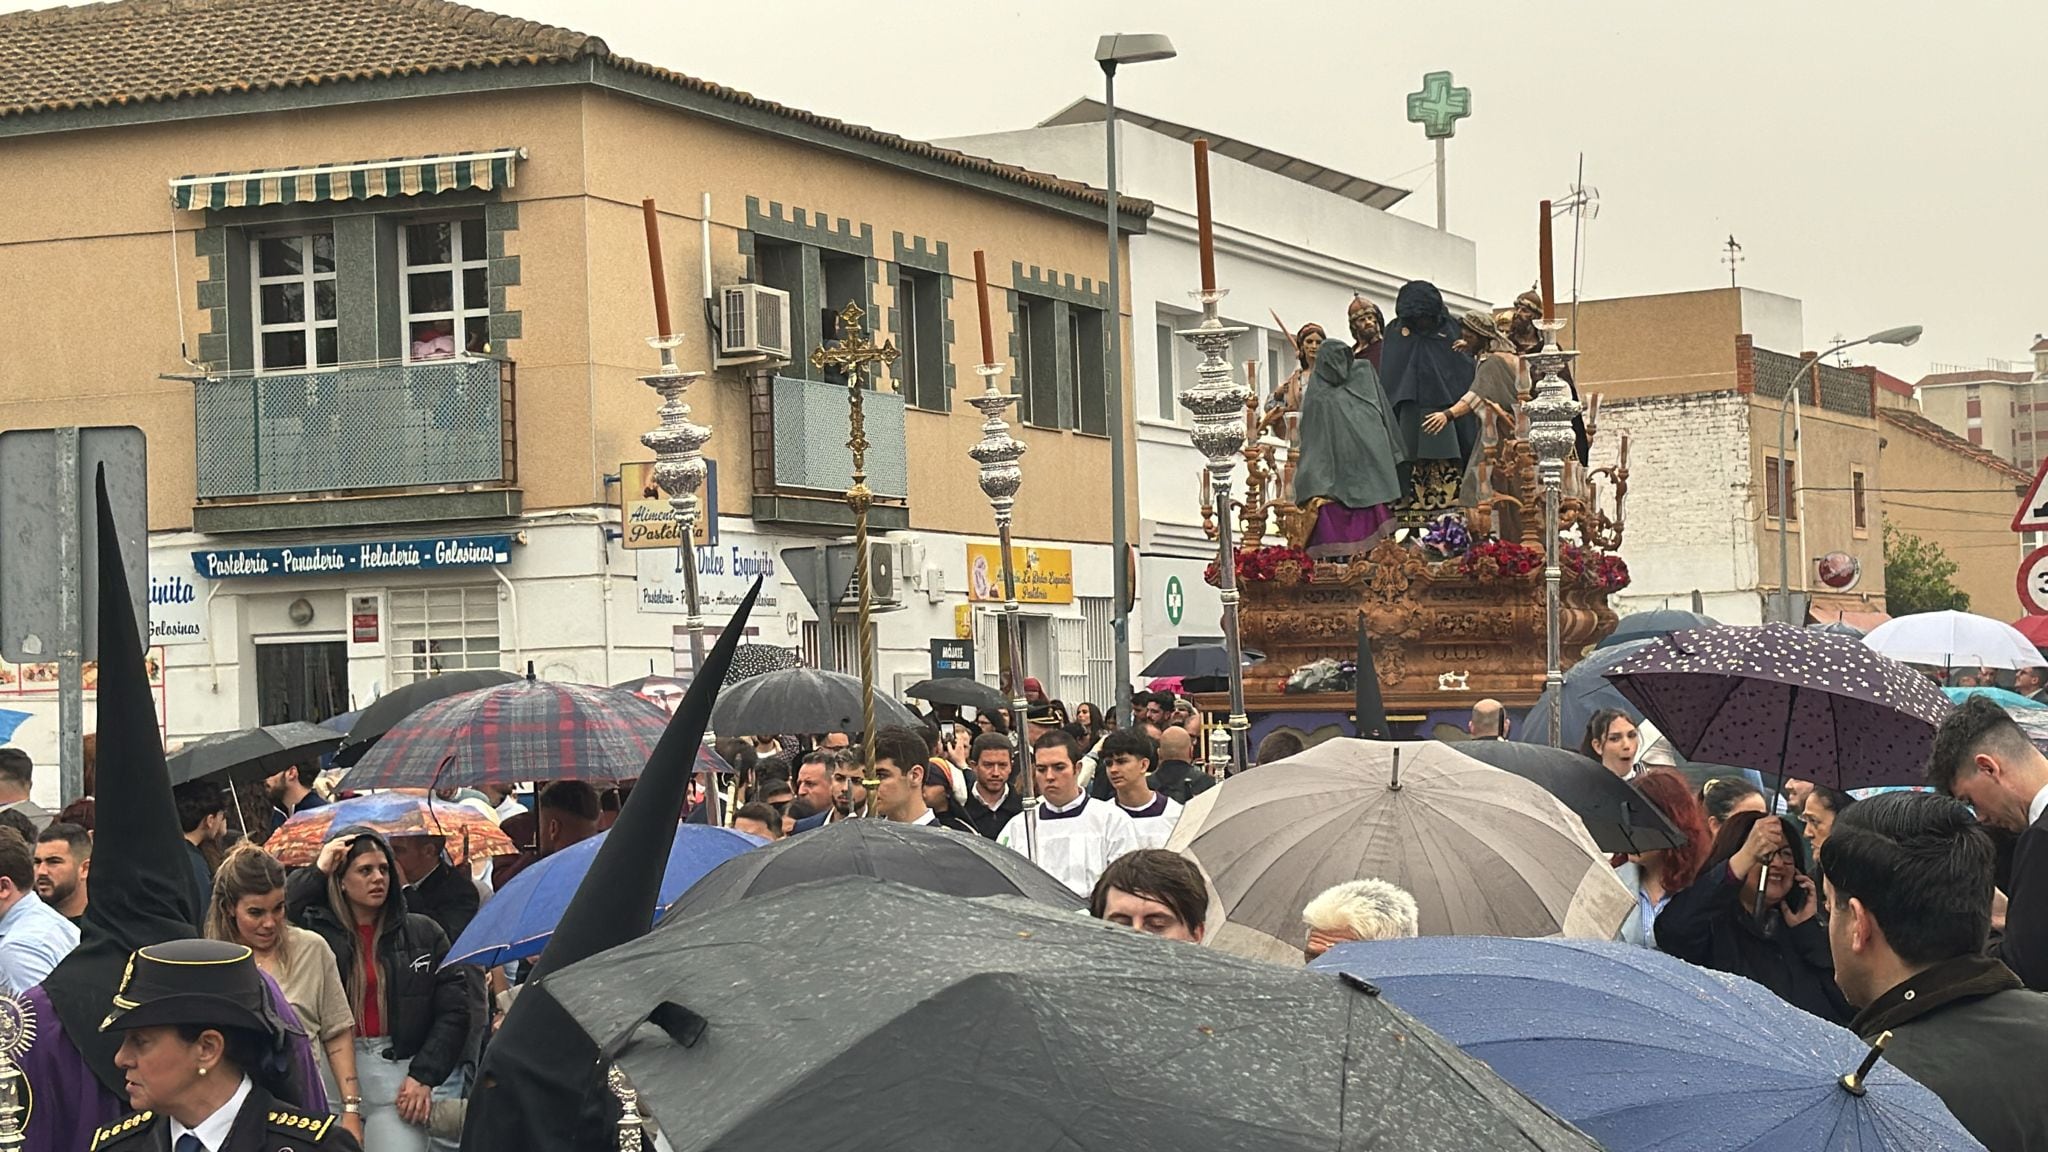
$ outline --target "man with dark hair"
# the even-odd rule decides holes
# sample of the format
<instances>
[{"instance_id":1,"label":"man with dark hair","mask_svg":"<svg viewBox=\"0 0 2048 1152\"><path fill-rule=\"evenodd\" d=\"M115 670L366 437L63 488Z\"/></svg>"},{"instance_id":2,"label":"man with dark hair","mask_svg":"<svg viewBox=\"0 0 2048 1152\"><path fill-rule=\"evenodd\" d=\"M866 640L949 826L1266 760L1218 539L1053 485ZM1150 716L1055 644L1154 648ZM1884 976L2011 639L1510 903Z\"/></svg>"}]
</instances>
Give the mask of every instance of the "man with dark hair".
<instances>
[{"instance_id":1,"label":"man with dark hair","mask_svg":"<svg viewBox=\"0 0 2048 1152\"><path fill-rule=\"evenodd\" d=\"M1215 779L1195 766L1192 761L1196 749L1194 737L1188 729L1170 725L1161 730L1157 739L1157 754L1156 765L1150 783L1151 787L1183 805L1216 784Z\"/></svg>"},{"instance_id":2,"label":"man with dark hair","mask_svg":"<svg viewBox=\"0 0 2048 1152\"><path fill-rule=\"evenodd\" d=\"M539 794L536 806L538 818L538 848L542 858L596 835L601 814L600 799L594 787L588 782L573 780L557 780L547 785Z\"/></svg>"},{"instance_id":3,"label":"man with dark hair","mask_svg":"<svg viewBox=\"0 0 2048 1152\"><path fill-rule=\"evenodd\" d=\"M2040 703L2048 703L2048 668L2035 666L2018 669L2014 674L2014 683L2013 690L2019 694Z\"/></svg>"},{"instance_id":4,"label":"man with dark hair","mask_svg":"<svg viewBox=\"0 0 2048 1152\"><path fill-rule=\"evenodd\" d=\"M1133 695L1133 707L1139 718L1157 727L1163 727L1172 698L1172 693L1157 693L1147 692Z\"/></svg>"},{"instance_id":5,"label":"man with dark hair","mask_svg":"<svg viewBox=\"0 0 2048 1152\"><path fill-rule=\"evenodd\" d=\"M1180 818L1182 806L1163 793L1154 791L1149 782L1155 753L1151 741L1136 733L1116 730L1102 740L1099 757L1105 774L1114 789L1112 801L1133 823L1139 845L1143 848L1163 848Z\"/></svg>"},{"instance_id":6,"label":"man with dark hair","mask_svg":"<svg viewBox=\"0 0 2048 1152\"><path fill-rule=\"evenodd\" d=\"M1939 792L1967 802L1984 822L2020 834L2014 850L2002 936L1992 951L2033 990L2048 990L2048 818L2048 761L2004 710L1985 695L1967 699L1944 720L1937 731L1928 771L1929 780Z\"/></svg>"},{"instance_id":7,"label":"man with dark hair","mask_svg":"<svg viewBox=\"0 0 2048 1152\"><path fill-rule=\"evenodd\" d=\"M12 829L0 829L0 989L20 995L40 983L78 943L79 931L69 920L43 902L34 891L35 871L31 846Z\"/></svg>"},{"instance_id":8,"label":"man with dark hair","mask_svg":"<svg viewBox=\"0 0 2048 1152\"><path fill-rule=\"evenodd\" d=\"M61 822L54 822L41 831L34 858L34 887L39 898L76 925L82 917L88 902L88 888L92 842L90 833L79 825Z\"/></svg>"},{"instance_id":9,"label":"man with dark hair","mask_svg":"<svg viewBox=\"0 0 2048 1152\"><path fill-rule=\"evenodd\" d=\"M403 889L407 911L427 916L441 926L451 942L459 938L480 908L481 895L467 871L454 869L445 858L445 837L432 835L396 835L388 839Z\"/></svg>"},{"instance_id":10,"label":"man with dark hair","mask_svg":"<svg viewBox=\"0 0 2048 1152\"><path fill-rule=\"evenodd\" d=\"M840 819L834 799L835 790L834 771L845 755L842 751L821 748L806 753L800 758L795 788L797 797L808 805L812 814L799 821L795 830L801 832Z\"/></svg>"},{"instance_id":11,"label":"man with dark hair","mask_svg":"<svg viewBox=\"0 0 2048 1152\"><path fill-rule=\"evenodd\" d=\"M1127 816L1113 804L1093 800L1081 790L1077 770L1082 751L1077 740L1062 730L1054 730L1040 737L1034 745L1034 781L1043 802L1036 812L1026 812L1009 820L996 841L1032 858L1039 866L1080 894L1087 897L1104 868L1113 860L1138 846L1135 827Z\"/></svg>"},{"instance_id":12,"label":"man with dark hair","mask_svg":"<svg viewBox=\"0 0 2048 1152\"><path fill-rule=\"evenodd\" d=\"M1198 944L1203 941L1209 898L1206 883L1198 867L1189 858L1161 849L1139 849L1115 859L1104 870L1090 893L1091 916L1163 938Z\"/></svg>"},{"instance_id":13,"label":"man with dark hair","mask_svg":"<svg viewBox=\"0 0 2048 1152\"><path fill-rule=\"evenodd\" d=\"M192 889L198 916L196 926L202 934L211 904L213 868L219 857L219 841L226 834L225 799L223 789L216 783L204 779L188 781L173 787L173 796L188 852Z\"/></svg>"},{"instance_id":14,"label":"man with dark hair","mask_svg":"<svg viewBox=\"0 0 2048 1152\"><path fill-rule=\"evenodd\" d=\"M1298 754L1304 750L1304 743L1298 734L1290 730L1280 729L1268 733L1259 743L1254 759L1254 765L1263 765L1279 761Z\"/></svg>"},{"instance_id":15,"label":"man with dark hair","mask_svg":"<svg viewBox=\"0 0 2048 1152\"><path fill-rule=\"evenodd\" d=\"M266 779L266 787L273 809L272 827L279 826L291 816L300 812L327 805L328 801L311 788L319 773L318 763L308 762L288 768Z\"/></svg>"},{"instance_id":16,"label":"man with dark hair","mask_svg":"<svg viewBox=\"0 0 2048 1152\"><path fill-rule=\"evenodd\" d=\"M734 813L732 826L734 830L753 835L772 841L784 838L782 815L766 802L755 801L741 806Z\"/></svg>"},{"instance_id":17,"label":"man with dark hair","mask_svg":"<svg viewBox=\"0 0 2048 1152\"><path fill-rule=\"evenodd\" d=\"M0 810L19 811L30 820L38 831L52 822L52 815L30 799L33 771L33 760L22 749L11 747L0 747Z\"/></svg>"},{"instance_id":18,"label":"man with dark hair","mask_svg":"<svg viewBox=\"0 0 2048 1152\"><path fill-rule=\"evenodd\" d=\"M879 728L874 735L874 761L872 775L876 782L874 805L876 813L886 819L901 823L921 825L935 824L936 818L924 799L924 782L931 750L925 737L913 729L897 726Z\"/></svg>"},{"instance_id":19,"label":"man with dark hair","mask_svg":"<svg viewBox=\"0 0 2048 1152\"><path fill-rule=\"evenodd\" d=\"M976 737L970 747L969 761L974 783L963 806L965 819L977 833L992 840L997 839L1008 821L1022 811L1021 796L1009 786L1013 771L1013 746L1008 735L990 732Z\"/></svg>"},{"instance_id":20,"label":"man with dark hair","mask_svg":"<svg viewBox=\"0 0 2048 1152\"><path fill-rule=\"evenodd\" d=\"M1989 1149L2048 1148L2048 1111L2039 1104L2041 1068L2048 1064L2048 995L2027 990L2008 966L1981 954L1990 928L1994 847L1965 806L1947 797L1904 793L1875 796L1840 813L1821 859L1837 985L1859 1012L1850 1025L1866 1042L1891 1034L1883 1058L1936 1093L1960 1122Z\"/></svg>"}]
</instances>

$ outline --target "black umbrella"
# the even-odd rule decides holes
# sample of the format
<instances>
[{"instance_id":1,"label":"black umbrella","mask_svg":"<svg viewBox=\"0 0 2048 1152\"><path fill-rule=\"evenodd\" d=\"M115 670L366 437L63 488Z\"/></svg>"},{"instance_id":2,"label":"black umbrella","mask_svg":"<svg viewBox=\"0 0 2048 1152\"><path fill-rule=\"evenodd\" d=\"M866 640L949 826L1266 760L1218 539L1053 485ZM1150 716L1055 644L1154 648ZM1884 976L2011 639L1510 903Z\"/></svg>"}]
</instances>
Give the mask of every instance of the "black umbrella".
<instances>
[{"instance_id":1,"label":"black umbrella","mask_svg":"<svg viewBox=\"0 0 2048 1152\"><path fill-rule=\"evenodd\" d=\"M888 820L856 819L832 823L728 860L698 880L672 907L665 922L728 906L741 900L811 881L854 875L876 877L953 896L968 897L1016 895L1067 911L1085 910L1085 901L1021 854L985 838L932 827L906 825Z\"/></svg>"},{"instance_id":2,"label":"black umbrella","mask_svg":"<svg viewBox=\"0 0 2048 1152\"><path fill-rule=\"evenodd\" d=\"M338 767L350 767L357 763L368 749L389 730L417 710L430 703L453 695L512 682L521 678L517 674L498 669L480 669L447 673L414 681L386 693L363 710L334 755L332 763Z\"/></svg>"},{"instance_id":3,"label":"black umbrella","mask_svg":"<svg viewBox=\"0 0 2048 1152\"><path fill-rule=\"evenodd\" d=\"M1686 839L1657 808L1628 783L1602 765L1575 752L1533 744L1520 744L1499 740L1473 739L1458 744L1458 751L1491 766L1525 778L1542 786L1581 819L1600 851L1611 853L1638 853L1681 846Z\"/></svg>"},{"instance_id":4,"label":"black umbrella","mask_svg":"<svg viewBox=\"0 0 2048 1152\"><path fill-rule=\"evenodd\" d=\"M968 677L947 677L922 681L904 690L904 695L936 704L973 707L979 712L991 712L1007 705L998 689Z\"/></svg>"},{"instance_id":5,"label":"black umbrella","mask_svg":"<svg viewBox=\"0 0 2048 1152\"><path fill-rule=\"evenodd\" d=\"M1657 609L1633 614L1621 618L1614 632L1595 645L1595 650L1608 648L1633 641L1657 638L1681 631L1714 626L1719 622L1698 612L1672 609Z\"/></svg>"},{"instance_id":6,"label":"black umbrella","mask_svg":"<svg viewBox=\"0 0 2048 1152\"><path fill-rule=\"evenodd\" d=\"M1227 678L1231 671L1226 647L1219 643L1202 644L1187 644L1168 649L1158 655L1140 671L1139 675L1149 678L1180 677L1186 678L1215 677ZM1246 648L1241 652L1243 665L1248 666L1264 659L1264 653Z\"/></svg>"},{"instance_id":7,"label":"black umbrella","mask_svg":"<svg viewBox=\"0 0 2048 1152\"><path fill-rule=\"evenodd\" d=\"M793 668L751 677L727 688L717 699L712 718L712 730L725 735L750 735L795 732L809 734L843 733L859 735L863 718L861 681L855 676L806 668ZM877 691L873 696L873 715L877 727L891 726L919 727L921 723L907 708Z\"/></svg>"},{"instance_id":8,"label":"black umbrella","mask_svg":"<svg viewBox=\"0 0 2048 1152\"><path fill-rule=\"evenodd\" d=\"M1014 898L963 900L859 876L788 889L699 916L543 977L539 983L623 1071L678 1152L833 1149L849 1152L1184 1152L1189 1149L1354 1152L1371 1149L1596 1150L1592 1140L1520 1095L1486 1067L1379 997L1372 985L1230 956ZM932 1076L966 1095L938 1111L908 1103Z\"/></svg>"},{"instance_id":9,"label":"black umbrella","mask_svg":"<svg viewBox=\"0 0 2048 1152\"><path fill-rule=\"evenodd\" d=\"M313 760L335 748L342 740L341 734L319 725L298 721L209 736L189 745L168 759L167 765L173 785L212 776L224 776L230 785L269 777L291 766Z\"/></svg>"},{"instance_id":10,"label":"black umbrella","mask_svg":"<svg viewBox=\"0 0 2048 1152\"><path fill-rule=\"evenodd\" d=\"M1605 671L1650 641L1638 640L1589 653L1565 673L1562 697L1561 745L1570 750L1579 747L1592 714L1601 709L1618 709L1639 723L1642 711L1603 677ZM1546 687L1512 737L1517 743L1548 744L1548 710L1554 694Z\"/></svg>"}]
</instances>

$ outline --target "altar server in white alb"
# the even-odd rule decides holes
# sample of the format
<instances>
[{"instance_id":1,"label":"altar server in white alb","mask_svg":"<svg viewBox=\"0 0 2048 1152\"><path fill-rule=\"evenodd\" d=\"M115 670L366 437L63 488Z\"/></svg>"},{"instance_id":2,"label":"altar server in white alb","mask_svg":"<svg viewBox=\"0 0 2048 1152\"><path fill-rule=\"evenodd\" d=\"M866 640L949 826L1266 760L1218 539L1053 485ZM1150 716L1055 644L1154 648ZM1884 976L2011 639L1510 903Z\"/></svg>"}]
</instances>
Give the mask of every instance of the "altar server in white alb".
<instances>
[{"instance_id":1,"label":"altar server in white alb","mask_svg":"<svg viewBox=\"0 0 2048 1152\"><path fill-rule=\"evenodd\" d=\"M1061 729L1041 735L1034 743L1034 780L1043 802L1036 811L1035 863L1085 898L1090 894L1097 878L1112 860L1139 847L1136 825L1112 802L1093 800L1081 791L1076 769L1083 752L1076 739ZM1027 822L1035 817L1029 811L1011 818L997 838L999 843L1021 853L1028 853Z\"/></svg>"},{"instance_id":2,"label":"altar server in white alb","mask_svg":"<svg viewBox=\"0 0 2048 1152\"><path fill-rule=\"evenodd\" d=\"M1154 789L1150 780L1156 758L1155 746L1150 738L1138 731L1119 730L1109 734L1102 743L1097 755L1114 790L1112 802L1134 823L1139 848L1163 848L1181 816L1182 806L1163 793Z\"/></svg>"}]
</instances>

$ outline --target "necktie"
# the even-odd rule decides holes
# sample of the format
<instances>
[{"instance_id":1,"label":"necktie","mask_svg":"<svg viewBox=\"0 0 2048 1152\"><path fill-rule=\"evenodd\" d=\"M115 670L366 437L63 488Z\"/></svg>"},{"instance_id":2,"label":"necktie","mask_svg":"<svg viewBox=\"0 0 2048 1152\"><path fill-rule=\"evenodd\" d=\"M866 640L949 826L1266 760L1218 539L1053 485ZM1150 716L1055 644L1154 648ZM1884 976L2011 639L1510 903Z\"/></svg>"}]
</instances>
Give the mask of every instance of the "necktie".
<instances>
[{"instance_id":1,"label":"necktie","mask_svg":"<svg viewBox=\"0 0 2048 1152\"><path fill-rule=\"evenodd\" d=\"M188 1132L177 1139L174 1146L173 1152L208 1152L201 1140L194 1134Z\"/></svg>"}]
</instances>

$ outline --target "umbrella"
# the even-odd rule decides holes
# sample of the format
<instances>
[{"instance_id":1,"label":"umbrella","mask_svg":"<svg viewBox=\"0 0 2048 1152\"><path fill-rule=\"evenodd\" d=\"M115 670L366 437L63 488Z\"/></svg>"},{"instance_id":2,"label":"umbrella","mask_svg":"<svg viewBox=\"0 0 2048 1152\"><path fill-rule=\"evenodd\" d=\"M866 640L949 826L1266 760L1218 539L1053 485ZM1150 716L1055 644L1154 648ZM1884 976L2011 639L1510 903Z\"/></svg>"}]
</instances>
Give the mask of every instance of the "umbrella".
<instances>
[{"instance_id":1,"label":"umbrella","mask_svg":"<svg viewBox=\"0 0 2048 1152\"><path fill-rule=\"evenodd\" d=\"M390 836L433 835L446 837L445 851L451 863L459 866L472 859L514 854L518 849L493 820L470 806L410 792L382 792L348 799L295 814L277 828L263 846L283 864L291 868L312 864L333 831L359 826Z\"/></svg>"},{"instance_id":2,"label":"umbrella","mask_svg":"<svg viewBox=\"0 0 2048 1152\"><path fill-rule=\"evenodd\" d=\"M32 718L32 714L12 710L0 709L0 744L4 744L10 740L15 732L23 723Z\"/></svg>"},{"instance_id":3,"label":"umbrella","mask_svg":"<svg viewBox=\"0 0 2048 1152\"><path fill-rule=\"evenodd\" d=\"M1066 886L1021 855L982 837L882 820L862 819L831 823L726 862L710 872L675 903L671 920L692 915L799 884L849 875L872 876L957 897L1020 896L1065 911L1083 911L1086 903Z\"/></svg>"},{"instance_id":4,"label":"umbrella","mask_svg":"<svg viewBox=\"0 0 2048 1152\"><path fill-rule=\"evenodd\" d=\"M2048 705L2007 689L1986 686L1970 687L1947 687L1940 689L1953 703L1960 704L1972 696L1985 696L2008 712L2044 709Z\"/></svg>"},{"instance_id":5,"label":"umbrella","mask_svg":"<svg viewBox=\"0 0 2048 1152\"><path fill-rule=\"evenodd\" d=\"M903 695L935 704L973 707L979 712L992 712L1007 705L996 688L967 677L948 677L921 681L905 690Z\"/></svg>"},{"instance_id":6,"label":"umbrella","mask_svg":"<svg viewBox=\"0 0 2048 1152\"><path fill-rule=\"evenodd\" d=\"M500 669L479 669L453 672L413 681L386 693L360 712L341 747L336 750L333 763L339 767L350 767L357 763L371 746L397 724L426 705L450 696L517 681L519 676Z\"/></svg>"},{"instance_id":7,"label":"umbrella","mask_svg":"<svg viewBox=\"0 0 2048 1152\"><path fill-rule=\"evenodd\" d=\"M1821 632L1846 636L1860 640L1866 633L1862 630L1839 619L1834 621L1806 625L1810 629Z\"/></svg>"},{"instance_id":8,"label":"umbrella","mask_svg":"<svg viewBox=\"0 0 2048 1152\"><path fill-rule=\"evenodd\" d=\"M1945 610L1898 617L1879 625L1865 636L1862 642L1874 651L1901 662L1943 667L1981 667L2013 669L2043 665L2044 659L2032 641L2014 627L1994 619L1963 612Z\"/></svg>"},{"instance_id":9,"label":"umbrella","mask_svg":"<svg viewBox=\"0 0 2048 1152\"><path fill-rule=\"evenodd\" d=\"M2048 644L2048 615L2027 615L2014 622L2011 626L2038 649L2044 644Z\"/></svg>"},{"instance_id":10,"label":"umbrella","mask_svg":"<svg viewBox=\"0 0 2048 1152\"><path fill-rule=\"evenodd\" d=\"M1952 705L1925 677L1849 638L1778 623L1758 626L1725 626L1677 634L1635 650L1605 674L1623 694L1640 706L1674 748L1687 757L1820 782L1839 789L1920 781L1930 752L1935 728Z\"/></svg>"},{"instance_id":11,"label":"umbrella","mask_svg":"<svg viewBox=\"0 0 2048 1152\"><path fill-rule=\"evenodd\" d=\"M614 689L652 698L667 697L681 697L687 690L688 682L675 677L652 674L613 685Z\"/></svg>"},{"instance_id":12,"label":"umbrella","mask_svg":"<svg viewBox=\"0 0 2048 1152\"><path fill-rule=\"evenodd\" d=\"M1149 677L1228 677L1231 671L1226 646L1218 643L1180 645L1166 650L1154 658L1138 675ZM1242 651L1242 664L1247 666L1264 659L1263 653L1247 649Z\"/></svg>"},{"instance_id":13,"label":"umbrella","mask_svg":"<svg viewBox=\"0 0 2048 1152\"><path fill-rule=\"evenodd\" d=\"M1602 765L1574 752L1538 745L1520 744L1499 740L1469 740L1459 744L1459 753L1540 784L1579 817L1602 852L1633 854L1681 846L1686 838L1653 803L1644 798L1630 783L1618 777Z\"/></svg>"},{"instance_id":14,"label":"umbrella","mask_svg":"<svg viewBox=\"0 0 2048 1152\"><path fill-rule=\"evenodd\" d=\"M1642 713L1605 679L1603 673L1650 640L1638 640L1591 652L1565 672L1562 695L1561 743L1567 748L1577 748L1594 713L1603 709L1618 709L1640 722ZM1548 712L1553 693L1546 688L1517 729L1511 733L1512 739L1521 743L1548 744Z\"/></svg>"},{"instance_id":15,"label":"umbrella","mask_svg":"<svg viewBox=\"0 0 2048 1152\"><path fill-rule=\"evenodd\" d=\"M1840 1078L1861 1066L1869 1050L1854 1033L1801 1011L1750 980L1694 966L1651 949L1606 941L1428 938L1339 944L1312 967L1357 975L1544 1106L1577 1125L1613 1152L1733 1152L1750 1148L1933 1151L1980 1148L1933 1093L1882 1060L1862 1079L1862 1094L1848 1092Z\"/></svg>"},{"instance_id":16,"label":"umbrella","mask_svg":"<svg viewBox=\"0 0 2048 1152\"><path fill-rule=\"evenodd\" d=\"M725 687L771 672L782 671L799 667L800 663L795 649L775 645L742 643L736 647L733 660L722 683Z\"/></svg>"},{"instance_id":17,"label":"umbrella","mask_svg":"<svg viewBox=\"0 0 2048 1152\"><path fill-rule=\"evenodd\" d=\"M626 691L521 679L439 700L407 716L380 739L344 777L345 786L356 790L405 787L424 788L565 779L606 782L636 778L670 719L660 706Z\"/></svg>"},{"instance_id":18,"label":"umbrella","mask_svg":"<svg viewBox=\"0 0 2048 1152\"><path fill-rule=\"evenodd\" d=\"M1375 877L1397 884L1416 897L1423 934L1610 937L1635 904L1578 818L1538 784L1480 763L1439 742L1393 743L1333 738L1264 770L1233 776L1187 803L1167 845L1199 862L1214 889L1207 941L1239 954L1278 960L1298 960L1305 935L1300 915L1308 901L1336 883Z\"/></svg>"},{"instance_id":19,"label":"umbrella","mask_svg":"<svg viewBox=\"0 0 2048 1152\"><path fill-rule=\"evenodd\" d=\"M1365 1152L1369 1149L1589 1150L1593 1142L1505 1085L1497 1076L1358 983L1268 966L1012 898L964 900L863 877L844 877L774 893L689 919L687 932L659 931L543 977L539 983L624 1072L679 1152L878 1148L898 1152L1256 1149L1260 1152ZM924 1080L967 1094L938 1112L905 1102Z\"/></svg>"},{"instance_id":20,"label":"umbrella","mask_svg":"<svg viewBox=\"0 0 2048 1152\"><path fill-rule=\"evenodd\" d=\"M721 692L713 709L712 729L724 735L739 735L788 732L814 734L845 733L858 736L862 723L862 686L857 676L806 668L792 668L751 677ZM875 725L918 728L921 722L896 700L877 692L872 695Z\"/></svg>"},{"instance_id":21,"label":"umbrella","mask_svg":"<svg viewBox=\"0 0 2048 1152\"><path fill-rule=\"evenodd\" d=\"M1673 609L1657 609L1633 614L1621 618L1615 630L1595 646L1595 650L1605 649L1633 641L1658 638L1675 632L1714 626L1717 621L1700 613Z\"/></svg>"},{"instance_id":22,"label":"umbrella","mask_svg":"<svg viewBox=\"0 0 2048 1152\"><path fill-rule=\"evenodd\" d=\"M272 776L289 767L321 757L343 742L341 734L324 726L298 721L208 736L182 749L166 761L173 785L212 776L225 776L232 785Z\"/></svg>"},{"instance_id":23,"label":"umbrella","mask_svg":"<svg viewBox=\"0 0 2048 1152\"><path fill-rule=\"evenodd\" d=\"M486 968L540 955L609 832L604 832L531 863L486 902L452 946L442 964L471 963ZM677 826L660 885L656 917L714 867L765 843L762 839L725 828L686 823Z\"/></svg>"}]
</instances>

